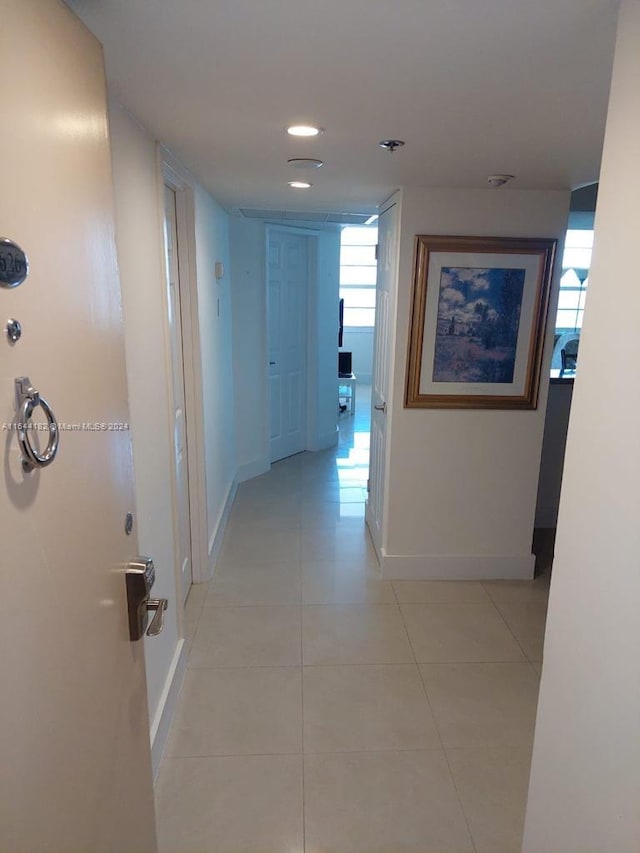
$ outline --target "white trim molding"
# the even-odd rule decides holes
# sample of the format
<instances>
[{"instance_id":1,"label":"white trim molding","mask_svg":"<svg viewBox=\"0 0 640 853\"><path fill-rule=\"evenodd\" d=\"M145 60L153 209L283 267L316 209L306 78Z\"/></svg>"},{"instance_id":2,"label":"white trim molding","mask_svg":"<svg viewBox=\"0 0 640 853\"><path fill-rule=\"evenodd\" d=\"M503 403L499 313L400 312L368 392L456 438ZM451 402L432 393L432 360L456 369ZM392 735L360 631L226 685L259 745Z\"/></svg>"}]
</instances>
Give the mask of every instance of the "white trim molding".
<instances>
[{"instance_id":1,"label":"white trim molding","mask_svg":"<svg viewBox=\"0 0 640 853\"><path fill-rule=\"evenodd\" d=\"M208 548L208 576L205 580L210 580L213 576L216 562L221 550L224 535L236 495L238 486L237 479L234 479L230 486L224 505L209 539Z\"/></svg>"},{"instance_id":2,"label":"white trim molding","mask_svg":"<svg viewBox=\"0 0 640 853\"><path fill-rule=\"evenodd\" d=\"M205 474L204 415L202 400L202 375L196 268L195 217L193 190L194 178L163 146L157 145L157 155L160 192L159 212L162 228L164 221L164 184L171 186L176 193L180 275L180 296L183 330L183 358L188 455L192 576L194 584L208 580L207 523L207 500ZM166 354L169 382L172 382L172 374L168 323L165 319ZM174 527L177 523L177 498L174 492ZM175 538L177 550L179 539L176 530ZM181 561L176 553L176 566ZM170 387L170 399L174 398Z\"/></svg>"},{"instance_id":3,"label":"white trim molding","mask_svg":"<svg viewBox=\"0 0 640 853\"><path fill-rule=\"evenodd\" d=\"M535 555L498 555L494 556L476 555L389 555L383 548L379 554L383 578L387 580L490 580L499 579L530 580L534 577Z\"/></svg>"},{"instance_id":4,"label":"white trim molding","mask_svg":"<svg viewBox=\"0 0 640 853\"><path fill-rule=\"evenodd\" d=\"M151 726L150 732L153 778L156 780L171 724L186 671L187 645L184 639L180 639L177 644Z\"/></svg>"}]
</instances>

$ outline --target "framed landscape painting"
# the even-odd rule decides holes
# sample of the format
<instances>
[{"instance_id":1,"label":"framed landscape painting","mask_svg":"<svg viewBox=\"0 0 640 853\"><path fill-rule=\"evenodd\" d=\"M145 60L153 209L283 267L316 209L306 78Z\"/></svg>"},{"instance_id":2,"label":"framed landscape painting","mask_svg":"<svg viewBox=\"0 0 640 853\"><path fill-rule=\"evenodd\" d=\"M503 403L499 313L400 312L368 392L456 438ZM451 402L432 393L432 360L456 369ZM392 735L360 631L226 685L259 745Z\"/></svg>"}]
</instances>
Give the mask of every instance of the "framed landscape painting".
<instances>
[{"instance_id":1,"label":"framed landscape painting","mask_svg":"<svg viewBox=\"0 0 640 853\"><path fill-rule=\"evenodd\" d=\"M416 250L405 403L408 408L471 408L534 409L537 404L550 287L557 241L551 239L449 237L416 236Z\"/></svg>"}]
</instances>

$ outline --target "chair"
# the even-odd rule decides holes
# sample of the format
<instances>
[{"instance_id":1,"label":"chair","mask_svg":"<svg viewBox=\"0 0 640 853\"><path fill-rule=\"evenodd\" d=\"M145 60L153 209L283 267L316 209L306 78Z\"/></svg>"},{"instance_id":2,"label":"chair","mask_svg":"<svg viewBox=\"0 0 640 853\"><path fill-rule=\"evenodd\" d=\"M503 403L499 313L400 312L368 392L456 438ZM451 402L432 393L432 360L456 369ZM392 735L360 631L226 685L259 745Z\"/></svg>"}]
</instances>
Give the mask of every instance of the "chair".
<instances>
[{"instance_id":1,"label":"chair","mask_svg":"<svg viewBox=\"0 0 640 853\"><path fill-rule=\"evenodd\" d=\"M564 372L568 370L576 370L579 343L579 339L576 338L567 342L560 352L561 358L561 371Z\"/></svg>"}]
</instances>

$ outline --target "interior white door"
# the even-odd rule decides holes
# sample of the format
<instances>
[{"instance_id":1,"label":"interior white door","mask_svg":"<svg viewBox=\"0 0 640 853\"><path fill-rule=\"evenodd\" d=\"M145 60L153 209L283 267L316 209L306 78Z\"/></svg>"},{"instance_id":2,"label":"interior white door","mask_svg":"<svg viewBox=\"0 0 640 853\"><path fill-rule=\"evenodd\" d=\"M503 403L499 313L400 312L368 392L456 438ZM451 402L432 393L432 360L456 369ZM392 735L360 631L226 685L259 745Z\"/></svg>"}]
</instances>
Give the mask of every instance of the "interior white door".
<instances>
[{"instance_id":1,"label":"interior white door","mask_svg":"<svg viewBox=\"0 0 640 853\"><path fill-rule=\"evenodd\" d=\"M378 269L377 273L373 371L372 381L369 492L367 502L366 519L375 543L380 550L382 544L383 521L385 494L387 409L390 393L390 378L393 330L391 320L397 282L398 205L394 203L380 214L378 222Z\"/></svg>"},{"instance_id":2,"label":"interior white door","mask_svg":"<svg viewBox=\"0 0 640 853\"><path fill-rule=\"evenodd\" d=\"M115 250L112 182L102 54L99 43L63 3L49 0L3 0L0 76L11 95L10 117L0 135L0 159L3 164L0 203L0 229L25 249L31 266L26 282L12 290L0 288L2 318L13 317L22 324L22 337L10 346L4 332L0 340L0 416L4 463L0 500L2 567L0 577L0 850L10 853L152 853L156 848L143 642L129 642L124 568L137 552L136 536L125 534L125 514L133 509L133 482L120 293ZM15 428L14 377L28 376L50 405L60 424L58 454L51 465L25 474ZM50 433L29 430L31 440L44 448ZM37 406L33 418L40 423L43 409Z\"/></svg>"},{"instance_id":3,"label":"interior white door","mask_svg":"<svg viewBox=\"0 0 640 853\"><path fill-rule=\"evenodd\" d=\"M172 369L174 459L174 488L179 568L183 602L188 595L192 582L192 571L187 434L186 419L180 276L178 246L176 192L172 187L165 185L165 220L164 224L165 242L168 322L170 337L170 353Z\"/></svg>"},{"instance_id":4,"label":"interior white door","mask_svg":"<svg viewBox=\"0 0 640 853\"><path fill-rule=\"evenodd\" d=\"M276 461L304 450L306 446L306 372L308 261L307 237L297 234L270 230L268 245L268 344L269 369L271 462Z\"/></svg>"}]
</instances>

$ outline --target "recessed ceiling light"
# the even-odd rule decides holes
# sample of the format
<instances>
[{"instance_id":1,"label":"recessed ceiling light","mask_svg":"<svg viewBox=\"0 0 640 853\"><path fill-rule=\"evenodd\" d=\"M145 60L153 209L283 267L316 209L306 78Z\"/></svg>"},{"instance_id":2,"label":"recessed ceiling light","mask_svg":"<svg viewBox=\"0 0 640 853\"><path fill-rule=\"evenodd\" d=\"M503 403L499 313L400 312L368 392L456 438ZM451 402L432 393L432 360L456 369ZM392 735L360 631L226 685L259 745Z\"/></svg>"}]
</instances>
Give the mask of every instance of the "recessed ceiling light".
<instances>
[{"instance_id":1,"label":"recessed ceiling light","mask_svg":"<svg viewBox=\"0 0 640 853\"><path fill-rule=\"evenodd\" d=\"M397 149L404 146L405 142L403 140L395 139L386 139L379 142L378 145L382 148L392 153Z\"/></svg>"},{"instance_id":2,"label":"recessed ceiling light","mask_svg":"<svg viewBox=\"0 0 640 853\"><path fill-rule=\"evenodd\" d=\"M322 129L318 127L309 125L295 125L287 127L287 133L290 135L300 137L314 137L318 135L322 132Z\"/></svg>"},{"instance_id":3,"label":"recessed ceiling light","mask_svg":"<svg viewBox=\"0 0 640 853\"><path fill-rule=\"evenodd\" d=\"M303 181L291 181L287 183L291 188L298 189L308 189L313 185L309 182Z\"/></svg>"},{"instance_id":4,"label":"recessed ceiling light","mask_svg":"<svg viewBox=\"0 0 640 853\"><path fill-rule=\"evenodd\" d=\"M311 158L294 158L287 161L288 165L294 168L305 169L316 169L322 167L324 164L322 160Z\"/></svg>"},{"instance_id":5,"label":"recessed ceiling light","mask_svg":"<svg viewBox=\"0 0 640 853\"><path fill-rule=\"evenodd\" d=\"M514 175L506 174L498 174L494 175L490 175L487 180L490 187L495 188L501 187L507 183L514 178Z\"/></svg>"}]
</instances>

